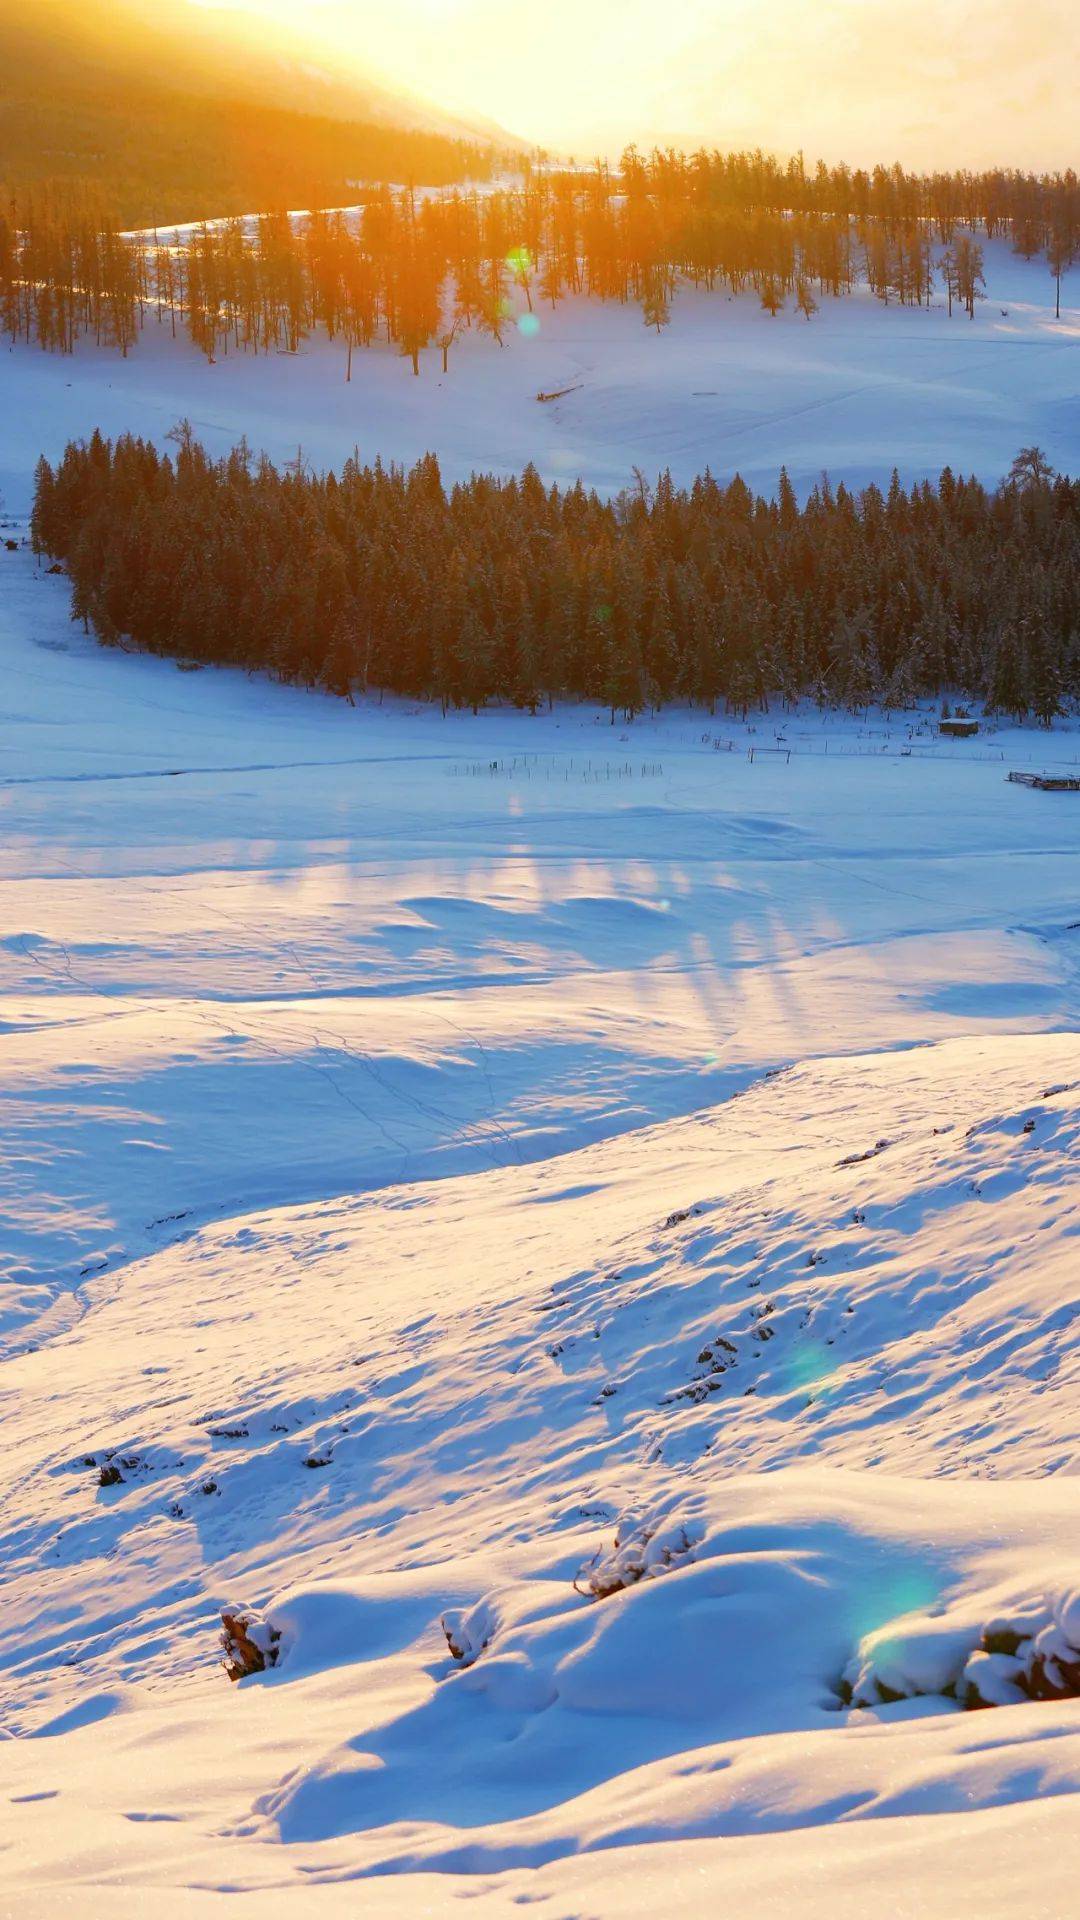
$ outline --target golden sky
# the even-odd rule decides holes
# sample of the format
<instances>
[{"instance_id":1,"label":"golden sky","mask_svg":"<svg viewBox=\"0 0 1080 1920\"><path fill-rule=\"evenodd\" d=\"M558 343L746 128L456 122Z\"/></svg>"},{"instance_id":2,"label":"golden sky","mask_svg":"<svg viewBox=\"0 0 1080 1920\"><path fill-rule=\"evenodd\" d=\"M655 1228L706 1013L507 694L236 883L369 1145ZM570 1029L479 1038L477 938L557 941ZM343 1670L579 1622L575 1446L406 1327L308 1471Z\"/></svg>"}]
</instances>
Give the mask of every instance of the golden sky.
<instances>
[{"instance_id":1,"label":"golden sky","mask_svg":"<svg viewBox=\"0 0 1080 1920\"><path fill-rule=\"evenodd\" d=\"M201 4L244 10L309 37L312 57L354 64L455 111L489 117L529 139L584 157L601 150L615 153L627 139L752 144L859 162L896 157L913 164L1069 165L1074 159L1074 83L1080 57L1080 4L1069 0L752 0L303 0L201 0Z\"/></svg>"}]
</instances>

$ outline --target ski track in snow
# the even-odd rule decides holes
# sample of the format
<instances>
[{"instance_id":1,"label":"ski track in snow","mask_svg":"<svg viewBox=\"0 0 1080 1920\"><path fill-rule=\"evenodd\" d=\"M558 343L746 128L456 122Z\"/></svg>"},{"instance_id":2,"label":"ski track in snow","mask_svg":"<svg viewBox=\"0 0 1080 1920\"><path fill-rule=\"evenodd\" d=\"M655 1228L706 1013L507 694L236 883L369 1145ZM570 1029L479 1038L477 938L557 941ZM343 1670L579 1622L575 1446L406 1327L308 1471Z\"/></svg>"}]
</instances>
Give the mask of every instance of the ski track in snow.
<instances>
[{"instance_id":1,"label":"ski track in snow","mask_svg":"<svg viewBox=\"0 0 1080 1920\"><path fill-rule=\"evenodd\" d=\"M393 700L352 710L323 696L98 648L68 621L66 583L0 552L0 1328L6 1476L0 1531L0 1888L19 1915L393 1915L469 1911L649 1916L692 1904L812 1920L850 1913L1066 1920L1076 1905L1080 1720L1075 1701L964 1714L925 1677L996 1615L1058 1603L1079 1587L1076 1179L1080 1118L1080 803L1007 785L1007 767L1078 763L1080 731L987 726L975 743L938 743L934 716L720 718L679 710L620 729L585 709L449 717ZM346 400L333 353L205 369L185 350L148 337L129 362L0 355L18 404L0 454L9 506L21 512L32 459L73 431L227 417L256 444L338 460L352 448L411 458L434 440L448 473L527 460L609 484L669 456L680 479L737 451L749 479L932 471L946 459L994 477L1022 440L1077 468L1074 315L1052 328L1046 274L991 249L990 298L975 322L827 304L810 327L687 296L659 343L632 313L571 307L502 354L465 343L445 384L364 355ZM230 1688L215 1660L224 1604L258 1608L282 1633L278 1668ZM685 1541L670 1570L597 1602L580 1590L621 1539ZM849 1710L837 1689L855 1659L925 1696ZM479 1657L458 1668L438 1623L453 1608ZM587 384L555 409L531 402L573 364ZM746 756L782 731L792 759Z\"/></svg>"}]
</instances>

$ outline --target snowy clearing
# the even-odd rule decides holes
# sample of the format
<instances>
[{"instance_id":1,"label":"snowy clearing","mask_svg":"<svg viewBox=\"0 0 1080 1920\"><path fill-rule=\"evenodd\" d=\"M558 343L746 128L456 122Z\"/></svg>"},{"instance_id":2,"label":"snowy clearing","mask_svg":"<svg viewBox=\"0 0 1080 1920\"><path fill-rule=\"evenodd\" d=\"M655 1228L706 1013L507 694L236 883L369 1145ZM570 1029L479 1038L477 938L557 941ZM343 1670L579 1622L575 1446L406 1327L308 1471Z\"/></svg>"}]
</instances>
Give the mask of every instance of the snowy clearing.
<instances>
[{"instance_id":1,"label":"snowy clearing","mask_svg":"<svg viewBox=\"0 0 1080 1920\"><path fill-rule=\"evenodd\" d=\"M179 674L173 663L101 650L68 620L65 582L38 572L26 553L4 556L0 630L9 703L3 734L3 1126L14 1144L4 1169L6 1303L0 1333L20 1344L70 1319L81 1281L215 1215L426 1177L527 1163L710 1104L790 1061L964 1035L1070 1027L1077 1016L1080 953L1074 868L1080 813L1072 795L1038 795L1006 782L1007 765L1076 764L1080 733L991 728L973 742L939 742L933 714L868 724L814 715L740 724L683 710L618 730L587 709L451 718L395 702L358 708L227 673Z\"/></svg>"},{"instance_id":2,"label":"snowy clearing","mask_svg":"<svg viewBox=\"0 0 1080 1920\"><path fill-rule=\"evenodd\" d=\"M312 340L296 356L231 353L212 366L163 326L149 326L127 360L82 341L70 358L19 345L0 350L0 488L11 512L27 513L34 462L42 452L54 460L72 435L132 431L159 439L184 415L212 454L224 451L242 435L277 461L294 457L299 444L316 467L340 466L353 450L409 464L433 449L451 480L481 469L515 473L532 460L547 481L583 479L606 492L630 484L634 465L688 484L708 465L719 478L738 470L753 488L772 489L782 463L803 492L824 470L855 485L887 481L895 464L905 480L936 476L946 463L993 484L1006 472L1018 446L1038 442L1063 471L1080 471L1080 309L1066 305L1056 321L1051 278L1043 261L1024 262L1002 241L985 245L987 294L972 320L946 314L943 295L933 308L884 307L865 290L845 299L825 299L809 324L791 309L772 319L751 292L737 298L683 289L674 301L672 323L660 337L644 327L639 308L572 299L541 312L535 337L511 330L503 349L473 334L455 344L445 378L437 348L424 353L419 380L390 347L358 351L346 386L344 346ZM564 398L539 404L536 395L565 390Z\"/></svg>"}]
</instances>

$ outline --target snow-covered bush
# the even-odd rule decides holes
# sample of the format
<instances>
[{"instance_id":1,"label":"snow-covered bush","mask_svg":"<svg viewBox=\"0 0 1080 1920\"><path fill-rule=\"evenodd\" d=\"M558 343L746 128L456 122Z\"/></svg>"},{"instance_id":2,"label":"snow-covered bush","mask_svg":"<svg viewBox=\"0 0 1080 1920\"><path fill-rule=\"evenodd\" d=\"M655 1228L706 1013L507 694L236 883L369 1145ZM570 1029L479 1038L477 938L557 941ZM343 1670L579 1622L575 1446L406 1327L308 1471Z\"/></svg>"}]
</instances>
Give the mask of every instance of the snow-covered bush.
<instances>
[{"instance_id":1,"label":"snow-covered bush","mask_svg":"<svg viewBox=\"0 0 1080 1920\"><path fill-rule=\"evenodd\" d=\"M977 1643L978 1631L969 1625L948 1627L929 1618L890 1624L865 1637L844 1673L841 1684L841 1695L855 1707L868 1707L926 1695L954 1696L963 1670Z\"/></svg>"},{"instance_id":2,"label":"snow-covered bush","mask_svg":"<svg viewBox=\"0 0 1080 1920\"><path fill-rule=\"evenodd\" d=\"M694 1542L685 1524L667 1518L656 1520L628 1513L620 1520L611 1550L605 1553L603 1548L582 1568L574 1582L575 1588L593 1598L605 1598L642 1580L658 1576L690 1561Z\"/></svg>"},{"instance_id":3,"label":"snow-covered bush","mask_svg":"<svg viewBox=\"0 0 1080 1920\"><path fill-rule=\"evenodd\" d=\"M1013 1655L980 1647L969 1658L960 1677L957 1695L963 1705L970 1707L1001 1706L1022 1703L1029 1696L1024 1689L1024 1663Z\"/></svg>"},{"instance_id":4,"label":"snow-covered bush","mask_svg":"<svg viewBox=\"0 0 1080 1920\"><path fill-rule=\"evenodd\" d=\"M277 1664L281 1634L279 1630L251 1610L237 1611L223 1610L220 1641L223 1651L223 1664L230 1680L237 1681L250 1674L263 1671Z\"/></svg>"},{"instance_id":5,"label":"snow-covered bush","mask_svg":"<svg viewBox=\"0 0 1080 1920\"><path fill-rule=\"evenodd\" d=\"M952 1698L965 1708L974 1709L1080 1696L1080 1588L1070 1588L989 1619L980 1629L962 1625L950 1626L926 1619L894 1624L865 1637L841 1679L841 1696L856 1708L933 1695Z\"/></svg>"},{"instance_id":6,"label":"snow-covered bush","mask_svg":"<svg viewBox=\"0 0 1080 1920\"><path fill-rule=\"evenodd\" d=\"M441 1615L441 1626L453 1659L462 1667L470 1667L489 1644L495 1629L495 1620L487 1601L481 1601L470 1609L452 1609Z\"/></svg>"}]
</instances>

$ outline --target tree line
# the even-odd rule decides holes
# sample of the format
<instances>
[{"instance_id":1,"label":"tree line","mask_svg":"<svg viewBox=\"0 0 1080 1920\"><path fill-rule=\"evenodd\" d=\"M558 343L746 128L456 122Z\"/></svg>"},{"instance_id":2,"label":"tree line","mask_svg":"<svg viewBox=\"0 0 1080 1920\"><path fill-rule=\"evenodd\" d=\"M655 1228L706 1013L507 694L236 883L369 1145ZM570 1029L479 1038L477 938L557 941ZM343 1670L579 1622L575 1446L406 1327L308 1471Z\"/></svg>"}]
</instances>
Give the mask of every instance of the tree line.
<instances>
[{"instance_id":1,"label":"tree line","mask_svg":"<svg viewBox=\"0 0 1080 1920\"><path fill-rule=\"evenodd\" d=\"M487 190L369 188L361 207L291 216L282 212L191 227L173 234L122 235L85 193L46 187L23 195L0 219L0 323L10 336L69 353L84 332L127 353L146 323L184 330L210 361L233 351L295 351L317 330L342 343L348 379L354 351L384 337L419 369L421 352L438 347L444 368L461 331L476 327L501 343L516 314L573 295L640 304L645 323L662 331L678 284L755 294L773 315L790 301L809 321L823 296L842 297L864 281L883 303L928 304L937 288L971 317L984 286L982 245L976 235L1008 235L1021 254L1045 253L1057 286L1080 246L1080 194L1074 174L1035 177L1016 173L911 175L896 167L867 173L745 155L655 153L647 160L628 148L616 170L601 165L588 172L527 167L517 182Z\"/></svg>"},{"instance_id":2,"label":"tree line","mask_svg":"<svg viewBox=\"0 0 1080 1920\"><path fill-rule=\"evenodd\" d=\"M725 485L707 473L683 490L666 474L607 500L582 485L546 487L532 466L510 480L480 475L447 489L433 454L408 469L349 460L340 476L309 473L301 457L281 471L243 445L213 461L182 422L165 457L141 437L70 443L57 467L39 462L32 525L34 550L63 562L72 582L72 611L107 644L125 643L190 662L239 666L349 698L380 689L475 710L494 700L533 710L560 697L590 700L626 716L675 700L745 714L774 700L852 708L903 708L928 695L981 699L996 711L1046 722L1080 697L1080 482L1054 475L1036 447L1019 454L1008 479L994 491L945 469L938 482L853 491L823 479L801 506L784 473L775 500L753 495L738 476Z\"/></svg>"}]
</instances>

